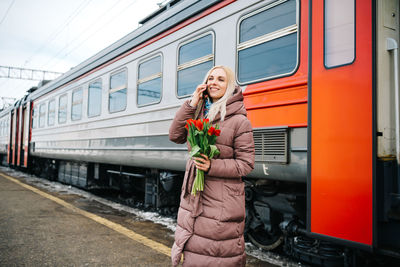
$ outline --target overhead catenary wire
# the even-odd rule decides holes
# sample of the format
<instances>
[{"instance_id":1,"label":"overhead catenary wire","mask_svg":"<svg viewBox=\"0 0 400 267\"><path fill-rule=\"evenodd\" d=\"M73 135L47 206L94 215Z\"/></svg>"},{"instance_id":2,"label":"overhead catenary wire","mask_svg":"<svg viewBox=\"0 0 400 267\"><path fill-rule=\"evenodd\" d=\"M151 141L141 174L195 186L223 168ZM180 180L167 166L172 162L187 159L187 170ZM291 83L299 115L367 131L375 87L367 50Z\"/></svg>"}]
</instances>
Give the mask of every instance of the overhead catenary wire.
<instances>
[{"instance_id":1,"label":"overhead catenary wire","mask_svg":"<svg viewBox=\"0 0 400 267\"><path fill-rule=\"evenodd\" d=\"M117 18L123 13L127 11L131 6L137 2L137 0L134 0L133 2L123 8L121 12L117 12L117 14L116 14L108 20L101 24L99 28L91 34L89 35L79 43L73 47L61 57L57 57L70 45L65 46L49 61L45 64L42 66L45 67L51 62L55 60L58 60L47 68L51 68L53 66L61 60L65 58L69 55L74 51L80 47L90 38L104 28L104 26L108 24ZM95 24L99 21L97 20L102 17L117 5L115 5L110 9L109 9L97 18L96 18L92 24L91 24L75 38L70 43L74 43L75 40L79 40L80 37L89 29Z\"/></svg>"},{"instance_id":2,"label":"overhead catenary wire","mask_svg":"<svg viewBox=\"0 0 400 267\"><path fill-rule=\"evenodd\" d=\"M0 27L2 23L3 23L7 16L11 8L15 2L15 0L13 0L9 6L5 14L1 20L0 23Z\"/></svg>"},{"instance_id":3,"label":"overhead catenary wire","mask_svg":"<svg viewBox=\"0 0 400 267\"><path fill-rule=\"evenodd\" d=\"M98 22L98 20L115 8L121 1L115 1L111 7L112 8L107 8L106 11L99 16L95 18L91 24L87 27L75 38L66 45L59 50L51 59L41 66L43 66L44 67L49 64L53 61L58 59L58 57L60 54L62 52L76 40L84 33L89 29L96 23ZM51 66L55 65L53 64L54 65L49 65ZM63 58L65 58L64 56Z\"/></svg>"},{"instance_id":4,"label":"overhead catenary wire","mask_svg":"<svg viewBox=\"0 0 400 267\"><path fill-rule=\"evenodd\" d=\"M52 54L57 51L60 46L60 40L66 40L67 30L74 29L70 33L73 37L68 39L68 44L60 53L65 59L52 58L52 62L59 61L56 66L50 69L61 71L83 61L83 57L90 56L94 54L103 47L107 46L113 42L136 28L135 24L140 16L156 9L156 5L138 5L139 0L111 1L113 0L105 1L98 5L98 1L86 0L73 1L74 5L68 7L69 12L64 12L64 16L60 16L58 21L62 20L62 22L55 24L56 20L51 20L53 31L57 26L57 31L49 32L44 31L45 27L41 27L42 31L40 39L32 40L28 38L22 42L16 43L25 45L36 44L30 47L34 49L34 55L31 54L33 50L29 52L28 56L23 59L21 67L25 66L23 62L29 65L37 61L39 64L45 60L49 60ZM1 78L0 81L0 95L21 97L22 93L33 86L37 86L37 82L28 81L10 80ZM11 0L3 4L3 12L0 13L0 19L5 16L6 10L10 9L7 16L2 25L3 26L17 15L16 9L25 8L23 1L17 1L10 7ZM39 16L44 9L36 9L36 5L32 6L28 5L30 8L29 16L25 16L23 20L33 18ZM113 35L105 35L102 30L107 31L111 30ZM37 18L32 26L37 27L36 21L41 20ZM79 38L73 36L80 32ZM84 46L86 52L82 54L83 46ZM75 30L75 25L79 25L78 30ZM43 68L39 66L33 66L33 68ZM102 40L101 37L107 37L106 40ZM41 39L41 43L35 43ZM45 51L53 51L53 53L49 53ZM85 26L91 23L90 27ZM46 40L44 45L42 40ZM122 22L124 25L119 26ZM94 21L93 17L97 17Z\"/></svg>"},{"instance_id":5,"label":"overhead catenary wire","mask_svg":"<svg viewBox=\"0 0 400 267\"><path fill-rule=\"evenodd\" d=\"M50 34L48 38L44 41L42 46L41 46L33 52L31 56L27 59L24 65L25 66L36 56L45 48L49 46L50 43L56 39L56 37L60 35L75 18L85 9L92 0L85 0L81 2L81 3L70 15L64 22L63 24Z\"/></svg>"}]
</instances>

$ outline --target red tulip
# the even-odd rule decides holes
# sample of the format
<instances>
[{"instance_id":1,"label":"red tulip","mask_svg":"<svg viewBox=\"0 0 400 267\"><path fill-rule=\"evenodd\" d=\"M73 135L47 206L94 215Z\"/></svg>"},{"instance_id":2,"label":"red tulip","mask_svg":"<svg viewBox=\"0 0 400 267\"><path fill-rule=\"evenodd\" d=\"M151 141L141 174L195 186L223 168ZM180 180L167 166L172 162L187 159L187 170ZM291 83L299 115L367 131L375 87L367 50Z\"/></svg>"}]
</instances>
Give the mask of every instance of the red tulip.
<instances>
[{"instance_id":1,"label":"red tulip","mask_svg":"<svg viewBox=\"0 0 400 267\"><path fill-rule=\"evenodd\" d=\"M214 127L210 127L210 129L208 131L208 135L213 136L211 135L215 135L215 128Z\"/></svg>"},{"instance_id":2,"label":"red tulip","mask_svg":"<svg viewBox=\"0 0 400 267\"><path fill-rule=\"evenodd\" d=\"M216 131L215 129L215 134L216 136L220 136L221 130L217 129Z\"/></svg>"},{"instance_id":3,"label":"red tulip","mask_svg":"<svg viewBox=\"0 0 400 267\"><path fill-rule=\"evenodd\" d=\"M200 131L204 130L203 129L203 124L201 120L198 120L194 121L196 128Z\"/></svg>"}]
</instances>

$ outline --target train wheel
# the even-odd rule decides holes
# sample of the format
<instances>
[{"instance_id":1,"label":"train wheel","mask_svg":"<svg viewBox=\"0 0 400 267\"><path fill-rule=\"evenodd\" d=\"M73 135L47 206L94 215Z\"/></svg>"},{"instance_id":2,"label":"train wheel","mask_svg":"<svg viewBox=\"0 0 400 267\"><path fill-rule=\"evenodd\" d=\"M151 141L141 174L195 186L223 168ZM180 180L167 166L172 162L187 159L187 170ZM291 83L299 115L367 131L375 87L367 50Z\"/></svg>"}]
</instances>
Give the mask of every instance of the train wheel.
<instances>
[{"instance_id":1,"label":"train wheel","mask_svg":"<svg viewBox=\"0 0 400 267\"><path fill-rule=\"evenodd\" d=\"M268 251L273 250L280 246L282 243L284 239L283 234L280 230L276 230L271 232L265 230L262 224L260 226L254 229L249 230L248 235L249 240L258 247Z\"/></svg>"}]
</instances>

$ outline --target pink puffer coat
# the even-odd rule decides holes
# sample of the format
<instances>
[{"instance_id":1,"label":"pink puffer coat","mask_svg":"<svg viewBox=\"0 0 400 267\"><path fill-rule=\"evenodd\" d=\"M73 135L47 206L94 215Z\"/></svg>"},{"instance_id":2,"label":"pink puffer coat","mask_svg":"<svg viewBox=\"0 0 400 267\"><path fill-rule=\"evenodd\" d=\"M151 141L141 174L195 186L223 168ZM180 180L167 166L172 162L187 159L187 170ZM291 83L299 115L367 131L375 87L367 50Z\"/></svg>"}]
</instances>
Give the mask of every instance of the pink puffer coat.
<instances>
[{"instance_id":1,"label":"pink puffer coat","mask_svg":"<svg viewBox=\"0 0 400 267\"><path fill-rule=\"evenodd\" d=\"M211 168L205 176L204 191L194 197L190 194L195 175L195 166L192 160L188 159L182 190L174 243L171 254L173 266L179 265L183 251L184 259L183 266L245 266L246 258L243 231L244 233L245 205L244 184L241 178L251 172L254 167L254 143L252 130L243 102L243 96L241 90L237 87L233 95L227 102L225 121L221 122L218 114L213 123L219 123L222 134L217 138L216 145L220 151L220 155L211 160ZM171 141L178 143L186 143L187 133L185 128L186 120L194 117L196 108L191 107L188 99L178 111L170 128L169 135Z\"/></svg>"}]
</instances>

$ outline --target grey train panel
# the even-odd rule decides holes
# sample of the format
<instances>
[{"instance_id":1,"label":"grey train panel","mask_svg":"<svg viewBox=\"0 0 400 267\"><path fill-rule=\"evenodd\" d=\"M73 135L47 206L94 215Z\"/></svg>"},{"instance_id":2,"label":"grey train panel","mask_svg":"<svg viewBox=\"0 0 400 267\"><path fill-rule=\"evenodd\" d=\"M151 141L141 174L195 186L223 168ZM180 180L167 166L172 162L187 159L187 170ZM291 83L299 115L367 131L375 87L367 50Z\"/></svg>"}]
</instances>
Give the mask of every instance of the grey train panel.
<instances>
[{"instance_id":1,"label":"grey train panel","mask_svg":"<svg viewBox=\"0 0 400 267\"><path fill-rule=\"evenodd\" d=\"M95 68L112 60L112 59L137 46L151 38L171 28L177 24L184 21L211 6L221 1L221 0L187 0L179 3L172 9L166 11L114 44L103 50L55 80L43 87L43 90L39 90L31 94L30 97L33 100L73 80Z\"/></svg>"},{"instance_id":2,"label":"grey train panel","mask_svg":"<svg viewBox=\"0 0 400 267\"><path fill-rule=\"evenodd\" d=\"M116 138L106 138L81 140L47 141L41 141L35 142L32 146L31 151L33 156L46 157L58 159L73 160L143 167L148 168L171 169L171 170L184 171L186 162L188 155L186 144L178 145L171 142L166 134L159 136L128 137ZM287 163L272 161L262 161L256 160L255 169L248 177L251 178L261 178L277 180L300 182L306 182L306 177L307 155L306 132L306 128L293 128L288 133L288 139L290 139ZM276 132L277 129L270 129L271 132Z\"/></svg>"},{"instance_id":3,"label":"grey train panel","mask_svg":"<svg viewBox=\"0 0 400 267\"><path fill-rule=\"evenodd\" d=\"M145 168L149 168L164 169L180 171L184 170L187 158L187 152L177 151L153 150L155 151L143 150L117 150L103 149L94 150L80 149L82 150L74 149L62 149L58 150L46 149L39 149L32 155L41 157L57 159L69 161L80 161L130 166L135 166Z\"/></svg>"},{"instance_id":4,"label":"grey train panel","mask_svg":"<svg viewBox=\"0 0 400 267\"><path fill-rule=\"evenodd\" d=\"M132 166L147 168L166 169L178 171L184 171L187 158L187 151L180 151L174 150L170 151L162 150L125 150L97 149L93 150L81 149L61 149L57 150L48 148L50 149L38 149L31 155L42 157L65 160L95 162L99 163ZM255 167L252 173L248 175L248 178L262 178L276 180L298 182L306 182L306 166L307 152L291 152L292 163L288 164L284 164L261 162L256 162Z\"/></svg>"}]
</instances>

